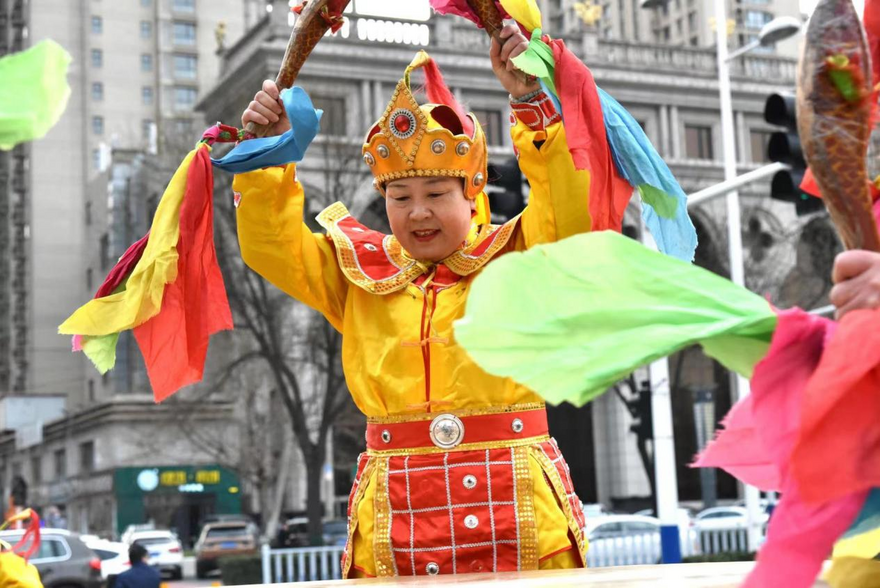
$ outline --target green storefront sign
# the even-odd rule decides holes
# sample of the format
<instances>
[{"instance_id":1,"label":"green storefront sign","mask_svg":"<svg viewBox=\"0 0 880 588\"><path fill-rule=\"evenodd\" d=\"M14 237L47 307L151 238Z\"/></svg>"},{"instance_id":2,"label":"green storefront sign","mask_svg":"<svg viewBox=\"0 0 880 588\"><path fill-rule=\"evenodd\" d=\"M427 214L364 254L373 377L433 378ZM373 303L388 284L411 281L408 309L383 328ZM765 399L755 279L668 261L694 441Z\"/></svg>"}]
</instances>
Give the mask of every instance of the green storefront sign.
<instances>
[{"instance_id":1,"label":"green storefront sign","mask_svg":"<svg viewBox=\"0 0 880 588\"><path fill-rule=\"evenodd\" d=\"M117 468L114 473L114 491L117 507L117 530L120 534L131 525L141 525L153 521L160 527L173 527L179 525L175 521L212 514L241 514L240 482L236 474L221 466L207 465L203 466L160 466Z\"/></svg>"}]
</instances>

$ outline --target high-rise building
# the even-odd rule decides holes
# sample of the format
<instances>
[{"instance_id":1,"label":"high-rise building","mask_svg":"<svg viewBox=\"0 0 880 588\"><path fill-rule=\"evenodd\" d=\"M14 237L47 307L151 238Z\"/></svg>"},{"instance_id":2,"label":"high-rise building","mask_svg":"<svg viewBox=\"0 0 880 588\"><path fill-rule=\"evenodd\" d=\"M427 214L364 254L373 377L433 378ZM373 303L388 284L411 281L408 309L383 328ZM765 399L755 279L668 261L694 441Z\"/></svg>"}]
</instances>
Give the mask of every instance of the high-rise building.
<instances>
[{"instance_id":1,"label":"high-rise building","mask_svg":"<svg viewBox=\"0 0 880 588\"><path fill-rule=\"evenodd\" d=\"M10 152L0 150L0 395L9 390L24 390L29 370L29 358L26 351L32 338L28 317L29 275L28 227L26 221L26 213L29 202L28 175L31 154L28 145L20 145ZM0 0L0 57L27 47L27 33L28 25L26 0Z\"/></svg>"},{"instance_id":2,"label":"high-rise building","mask_svg":"<svg viewBox=\"0 0 880 588\"><path fill-rule=\"evenodd\" d=\"M192 109L201 93L215 84L219 70L219 49L237 41L244 32L246 0L135 0L120 3L92 0L0 0L0 55L23 49L49 37L62 45L73 57L68 76L72 91L64 116L45 138L0 155L0 394L60 394L68 396L70 409L100 395L101 379L56 331L61 321L90 297L125 246L128 235L115 235L121 225L109 221L126 217L127 211L114 209L106 187L113 174L113 155L162 151L165 142L194 142L202 120Z\"/></svg>"},{"instance_id":3,"label":"high-rise building","mask_svg":"<svg viewBox=\"0 0 880 588\"><path fill-rule=\"evenodd\" d=\"M543 0L543 7L548 15L551 34L571 33L587 27L595 27L602 38L637 43L698 47L709 47L715 44L715 22L714 3L708 0L669 0L655 3L654 7L642 8L643 0ZM756 39L761 28L775 18L782 16L801 17L799 0L727 0L727 18L731 32L731 47L740 47ZM760 48L755 50L797 58L799 38L780 42L776 47ZM601 10L589 10L594 6Z\"/></svg>"}]
</instances>

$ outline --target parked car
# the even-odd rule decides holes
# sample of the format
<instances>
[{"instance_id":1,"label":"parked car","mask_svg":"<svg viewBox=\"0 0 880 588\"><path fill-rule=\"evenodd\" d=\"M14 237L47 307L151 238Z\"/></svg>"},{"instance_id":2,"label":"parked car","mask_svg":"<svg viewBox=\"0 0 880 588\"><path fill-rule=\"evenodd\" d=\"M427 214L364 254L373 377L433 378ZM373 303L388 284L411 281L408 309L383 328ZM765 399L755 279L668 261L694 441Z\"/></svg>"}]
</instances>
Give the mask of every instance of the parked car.
<instances>
[{"instance_id":1,"label":"parked car","mask_svg":"<svg viewBox=\"0 0 880 588\"><path fill-rule=\"evenodd\" d=\"M308 517L293 517L284 521L279 528L275 543L278 548L304 547L310 544L308 532Z\"/></svg>"},{"instance_id":2,"label":"parked car","mask_svg":"<svg viewBox=\"0 0 880 588\"><path fill-rule=\"evenodd\" d=\"M695 524L696 528L701 531L734 530L747 529L747 511L745 507L735 506L720 506L706 509L696 515ZM769 518L766 512L762 512L759 521L765 526Z\"/></svg>"},{"instance_id":3,"label":"parked car","mask_svg":"<svg viewBox=\"0 0 880 588\"><path fill-rule=\"evenodd\" d=\"M585 517L588 519L605 516L613 514L605 508L603 504L599 503L582 503L582 507Z\"/></svg>"},{"instance_id":4,"label":"parked car","mask_svg":"<svg viewBox=\"0 0 880 588\"><path fill-rule=\"evenodd\" d=\"M41 543L38 550L30 559L39 572L43 586L47 588L102 588L101 560L80 539L76 534L62 529L44 528L41 532ZM12 544L17 543L25 532L21 530L0 532L0 539Z\"/></svg>"},{"instance_id":5,"label":"parked car","mask_svg":"<svg viewBox=\"0 0 880 588\"><path fill-rule=\"evenodd\" d=\"M209 572L218 569L218 558L226 556L257 553L257 528L253 523L241 522L218 522L205 525L195 546L196 562L196 574L198 578L205 578Z\"/></svg>"},{"instance_id":6,"label":"parked car","mask_svg":"<svg viewBox=\"0 0 880 588\"><path fill-rule=\"evenodd\" d=\"M675 520L679 527L683 529L689 529L695 525L694 514L689 508L679 507L676 510L676 515ZM634 513L634 515L645 516L656 518L656 515L654 509L644 509Z\"/></svg>"},{"instance_id":7,"label":"parked car","mask_svg":"<svg viewBox=\"0 0 880 588\"><path fill-rule=\"evenodd\" d=\"M348 534L348 524L346 519L334 519L323 522L323 539L324 545L340 546L344 546L347 540Z\"/></svg>"},{"instance_id":8,"label":"parked car","mask_svg":"<svg viewBox=\"0 0 880 588\"><path fill-rule=\"evenodd\" d=\"M137 544L146 548L149 554L149 564L156 568L161 573L168 573L174 579L182 579L183 553L182 546L176 535L168 530L143 530L134 531L127 537L129 545Z\"/></svg>"},{"instance_id":9,"label":"parked car","mask_svg":"<svg viewBox=\"0 0 880 588\"><path fill-rule=\"evenodd\" d=\"M85 543L98 557L101 561L101 574L106 583L107 588L113 588L116 577L123 572L128 570L131 566L128 553L129 546L124 543L104 540L93 536L81 536Z\"/></svg>"},{"instance_id":10,"label":"parked car","mask_svg":"<svg viewBox=\"0 0 880 588\"><path fill-rule=\"evenodd\" d=\"M591 520L587 520L586 531L588 540L592 543L608 539L627 537L635 537L649 535L654 536L658 549L660 544L660 520L654 517L635 514L631 515L609 515ZM683 555L692 555L699 552L699 539L693 527L689 524L679 524L679 534L680 548Z\"/></svg>"}]
</instances>

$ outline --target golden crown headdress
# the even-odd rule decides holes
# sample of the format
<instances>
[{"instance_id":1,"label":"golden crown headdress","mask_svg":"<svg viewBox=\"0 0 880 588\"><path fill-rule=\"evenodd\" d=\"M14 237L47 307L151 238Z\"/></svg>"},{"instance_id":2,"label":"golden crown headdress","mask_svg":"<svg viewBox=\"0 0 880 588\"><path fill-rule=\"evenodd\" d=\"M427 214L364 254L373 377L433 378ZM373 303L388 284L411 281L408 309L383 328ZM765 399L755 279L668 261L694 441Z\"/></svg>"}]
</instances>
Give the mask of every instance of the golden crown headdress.
<instances>
[{"instance_id":1,"label":"golden crown headdress","mask_svg":"<svg viewBox=\"0 0 880 588\"><path fill-rule=\"evenodd\" d=\"M399 81L383 114L366 136L363 148L364 161L371 167L378 190L385 196L385 186L389 181L409 177L448 176L463 178L466 198L474 199L484 190L487 177L487 149L485 135L474 114L464 114L454 97L445 85L436 63L426 52L420 51L406 69L403 78ZM410 88L410 73L419 67L425 71L425 89L429 99L434 103L419 105Z\"/></svg>"}]
</instances>

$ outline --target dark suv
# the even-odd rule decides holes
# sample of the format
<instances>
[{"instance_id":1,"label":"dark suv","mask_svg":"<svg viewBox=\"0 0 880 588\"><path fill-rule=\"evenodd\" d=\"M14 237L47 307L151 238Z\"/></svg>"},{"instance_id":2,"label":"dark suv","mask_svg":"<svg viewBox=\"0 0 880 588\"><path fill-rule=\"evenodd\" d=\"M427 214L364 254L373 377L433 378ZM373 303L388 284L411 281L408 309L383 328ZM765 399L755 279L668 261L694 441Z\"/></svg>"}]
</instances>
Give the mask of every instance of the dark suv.
<instances>
[{"instance_id":1,"label":"dark suv","mask_svg":"<svg viewBox=\"0 0 880 588\"><path fill-rule=\"evenodd\" d=\"M100 559L82 542L76 534L65 530L47 528L41 530L41 543L39 549L28 559L39 571L42 583L45 588L103 588ZM1 531L0 539L14 545L21 539L24 531Z\"/></svg>"}]
</instances>

